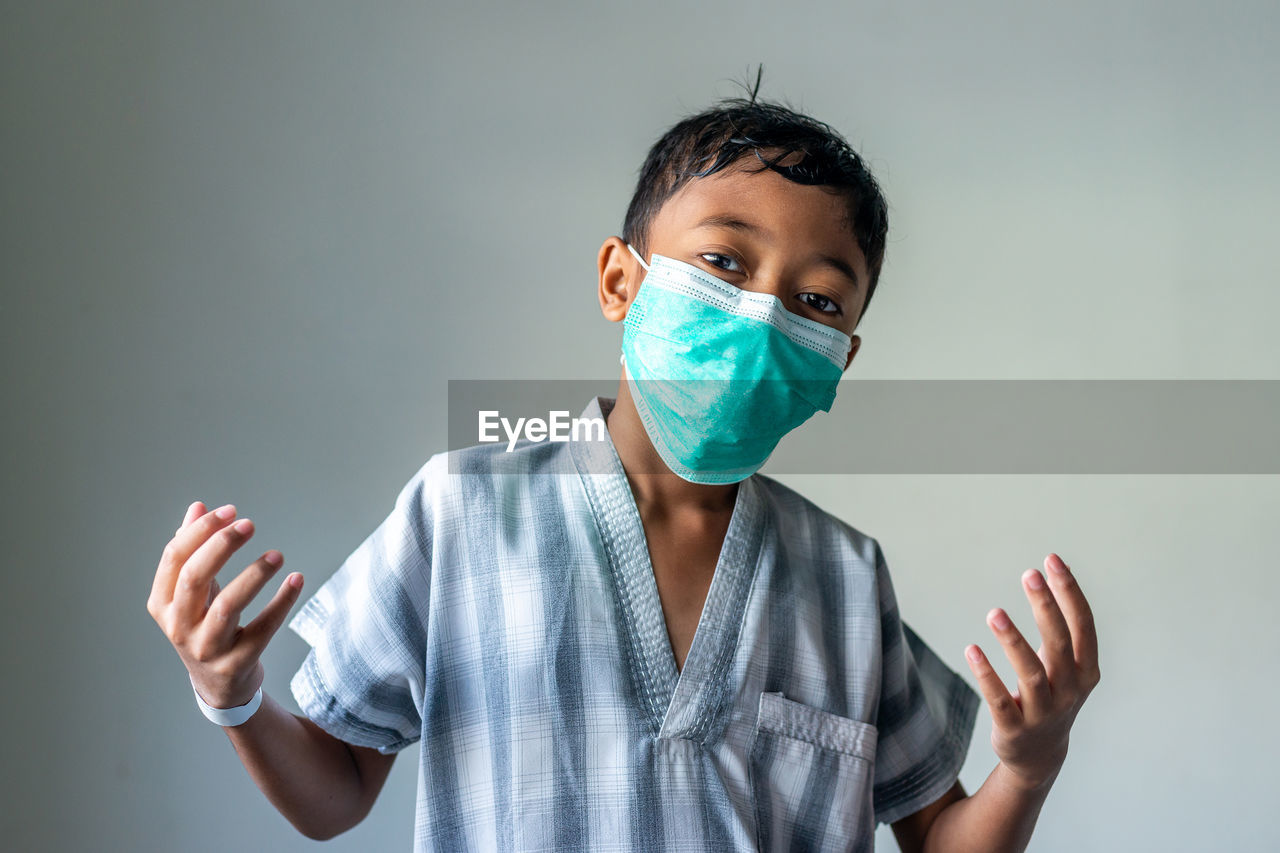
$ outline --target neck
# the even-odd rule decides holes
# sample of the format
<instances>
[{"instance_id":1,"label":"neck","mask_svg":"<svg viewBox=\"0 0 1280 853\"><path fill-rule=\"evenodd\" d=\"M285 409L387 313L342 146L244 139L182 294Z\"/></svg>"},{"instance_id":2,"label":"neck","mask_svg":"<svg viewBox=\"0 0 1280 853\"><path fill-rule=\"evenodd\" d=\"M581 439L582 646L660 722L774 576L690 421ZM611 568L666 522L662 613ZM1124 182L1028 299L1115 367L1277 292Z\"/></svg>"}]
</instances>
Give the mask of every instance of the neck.
<instances>
[{"instance_id":1,"label":"neck","mask_svg":"<svg viewBox=\"0 0 1280 853\"><path fill-rule=\"evenodd\" d=\"M636 408L624 375L620 382L616 403L606 418L606 424L612 442L624 469L638 508L643 512L657 510L663 513L680 511L731 512L736 500L738 484L710 485L689 482L670 471L648 437Z\"/></svg>"}]
</instances>

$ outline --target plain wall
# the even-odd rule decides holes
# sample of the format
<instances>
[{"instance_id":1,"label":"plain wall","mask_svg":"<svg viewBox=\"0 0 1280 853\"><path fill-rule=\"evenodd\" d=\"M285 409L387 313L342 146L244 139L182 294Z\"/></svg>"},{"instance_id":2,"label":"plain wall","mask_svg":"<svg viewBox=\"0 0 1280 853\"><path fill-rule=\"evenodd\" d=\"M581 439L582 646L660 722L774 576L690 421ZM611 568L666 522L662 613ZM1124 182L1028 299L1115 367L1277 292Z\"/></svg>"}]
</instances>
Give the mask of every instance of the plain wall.
<instances>
[{"instance_id":1,"label":"plain wall","mask_svg":"<svg viewBox=\"0 0 1280 853\"><path fill-rule=\"evenodd\" d=\"M182 665L144 608L158 556L191 501L234 502L259 528L232 566L278 547L312 593L388 512L399 488L444 441L447 379L615 377L621 329L602 320L594 297L596 249L620 224L646 149L676 119L731 94L764 62L763 98L781 98L835 126L868 158L892 205L888 256L850 378L1280 378L1275 224L1279 217L1276 5L1109 2L1064 4L855 3L224 4L135 2L6 4L0 34L0 348L4 381L3 597L3 846L10 850L312 850L253 786L222 732L198 715ZM1273 850L1280 845L1270 799L1277 753L1277 476L854 476L782 477L884 546L906 619L967 679L964 644L978 641L1010 672L982 620L997 605L1032 629L1018 575L1056 550L1074 566L1099 618L1103 680L1074 727L1069 758L1042 815L1031 850ZM402 754L372 815L327 850L408 849L412 841L417 747ZM307 647L286 628L265 655L267 691L293 709L287 686ZM961 779L972 792L995 764L984 707Z\"/></svg>"}]
</instances>

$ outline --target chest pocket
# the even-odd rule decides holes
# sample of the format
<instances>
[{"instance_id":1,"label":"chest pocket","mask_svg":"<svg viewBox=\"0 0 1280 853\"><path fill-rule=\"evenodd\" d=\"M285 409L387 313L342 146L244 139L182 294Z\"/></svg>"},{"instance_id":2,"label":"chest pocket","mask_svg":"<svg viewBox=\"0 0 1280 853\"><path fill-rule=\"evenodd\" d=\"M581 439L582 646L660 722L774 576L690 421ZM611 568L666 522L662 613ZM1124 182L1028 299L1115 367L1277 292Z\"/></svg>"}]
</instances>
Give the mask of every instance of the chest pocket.
<instances>
[{"instance_id":1,"label":"chest pocket","mask_svg":"<svg viewBox=\"0 0 1280 853\"><path fill-rule=\"evenodd\" d=\"M781 692L761 693L749 761L750 783L754 794L757 844L761 853L780 851L872 851L875 840L872 796L878 730L874 725L828 712L787 698Z\"/></svg>"}]
</instances>

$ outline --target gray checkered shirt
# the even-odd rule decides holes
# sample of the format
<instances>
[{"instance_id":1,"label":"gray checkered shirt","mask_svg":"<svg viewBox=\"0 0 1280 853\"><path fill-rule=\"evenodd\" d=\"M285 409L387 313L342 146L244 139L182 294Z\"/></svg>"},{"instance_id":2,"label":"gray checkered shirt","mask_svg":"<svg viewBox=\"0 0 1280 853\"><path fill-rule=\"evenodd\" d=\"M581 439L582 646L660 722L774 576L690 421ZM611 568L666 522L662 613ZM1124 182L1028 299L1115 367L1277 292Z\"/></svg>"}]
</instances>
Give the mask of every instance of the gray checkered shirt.
<instances>
[{"instance_id":1,"label":"gray checkered shirt","mask_svg":"<svg viewBox=\"0 0 1280 853\"><path fill-rule=\"evenodd\" d=\"M902 622L878 541L845 524L771 478L757 474L743 481L686 663L676 670L638 509L608 435L603 441L497 443L432 456L403 488L390 514L301 608L289 625L312 647L290 685L302 712L341 740L391 754L421 740L414 850L534 851L872 850L875 823L893 822L931 803L953 784L967 753L978 695ZM614 401L596 397L582 417L604 417Z\"/></svg>"}]
</instances>

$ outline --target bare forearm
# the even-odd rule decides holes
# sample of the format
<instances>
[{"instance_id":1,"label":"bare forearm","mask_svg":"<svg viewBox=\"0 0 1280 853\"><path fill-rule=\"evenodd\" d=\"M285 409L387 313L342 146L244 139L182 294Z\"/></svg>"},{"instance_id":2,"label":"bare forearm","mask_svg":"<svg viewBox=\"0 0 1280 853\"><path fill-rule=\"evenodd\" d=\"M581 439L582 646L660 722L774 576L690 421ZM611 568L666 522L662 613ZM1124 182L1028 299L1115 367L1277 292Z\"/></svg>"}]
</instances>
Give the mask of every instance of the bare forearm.
<instances>
[{"instance_id":1,"label":"bare forearm","mask_svg":"<svg viewBox=\"0 0 1280 853\"><path fill-rule=\"evenodd\" d=\"M367 813L371 804L366 802L358 767L347 745L322 730L311 721L292 714L264 693L262 707L243 725L223 728L251 777L273 805L303 834L316 839L330 838L356 825Z\"/></svg>"},{"instance_id":2,"label":"bare forearm","mask_svg":"<svg viewBox=\"0 0 1280 853\"><path fill-rule=\"evenodd\" d=\"M969 797L951 804L940 813L930 828L924 844L924 853L1022 853L1027 847L1043 804L1053 781L1052 777L1040 787L1030 788L1010 772L1003 763L999 763L980 788Z\"/></svg>"}]
</instances>

